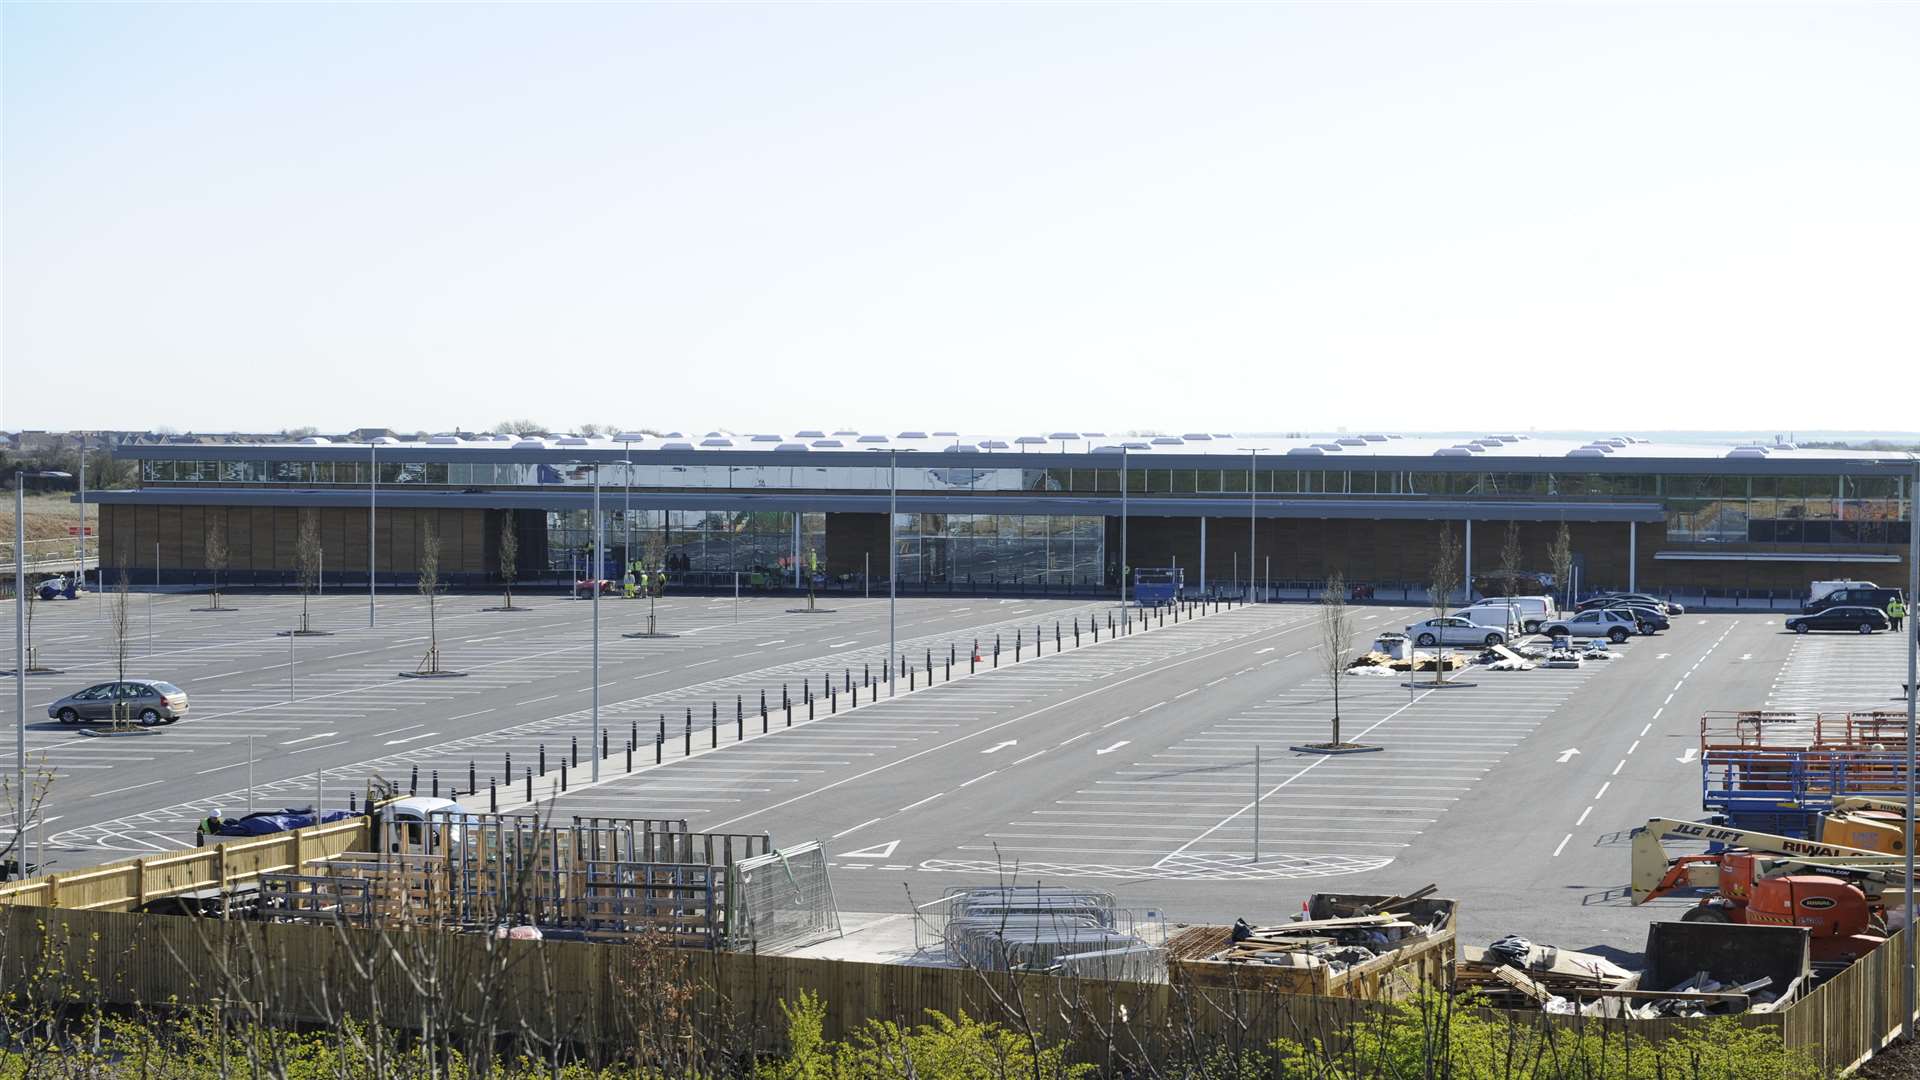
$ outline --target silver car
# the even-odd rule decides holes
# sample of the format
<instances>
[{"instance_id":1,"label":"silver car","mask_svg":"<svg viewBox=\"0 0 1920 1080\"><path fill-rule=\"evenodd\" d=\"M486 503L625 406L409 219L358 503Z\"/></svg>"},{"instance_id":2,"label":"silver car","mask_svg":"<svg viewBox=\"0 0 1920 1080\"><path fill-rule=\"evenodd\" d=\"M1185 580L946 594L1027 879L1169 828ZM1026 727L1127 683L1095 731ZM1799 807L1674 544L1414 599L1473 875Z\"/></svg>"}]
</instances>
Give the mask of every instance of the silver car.
<instances>
[{"instance_id":1,"label":"silver car","mask_svg":"<svg viewBox=\"0 0 1920 1080\"><path fill-rule=\"evenodd\" d=\"M1466 617L1450 616L1426 620L1406 627L1406 633L1417 646L1450 645L1478 645L1491 646L1506 643L1507 635L1500 630L1477 624Z\"/></svg>"},{"instance_id":2,"label":"silver car","mask_svg":"<svg viewBox=\"0 0 1920 1080\"><path fill-rule=\"evenodd\" d=\"M174 684L158 680L134 679L97 684L54 701L47 708L48 716L66 725L94 721L109 721L119 718L136 721L148 727L174 723L188 712L188 696Z\"/></svg>"},{"instance_id":3,"label":"silver car","mask_svg":"<svg viewBox=\"0 0 1920 1080\"><path fill-rule=\"evenodd\" d=\"M1621 643L1639 630L1639 622L1628 613L1617 609L1590 609L1570 617L1552 622L1543 627L1542 632L1549 637L1606 637L1615 644Z\"/></svg>"}]
</instances>

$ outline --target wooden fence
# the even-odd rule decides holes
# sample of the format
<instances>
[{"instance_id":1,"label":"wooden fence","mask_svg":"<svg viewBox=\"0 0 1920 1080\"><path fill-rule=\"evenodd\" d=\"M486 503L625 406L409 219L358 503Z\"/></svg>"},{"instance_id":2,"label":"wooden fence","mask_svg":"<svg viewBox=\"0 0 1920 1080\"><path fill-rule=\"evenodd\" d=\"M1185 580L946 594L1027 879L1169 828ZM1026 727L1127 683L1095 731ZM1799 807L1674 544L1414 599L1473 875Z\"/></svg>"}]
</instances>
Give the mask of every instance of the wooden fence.
<instances>
[{"instance_id":1,"label":"wooden fence","mask_svg":"<svg viewBox=\"0 0 1920 1080\"><path fill-rule=\"evenodd\" d=\"M271 872L297 872L309 862L370 846L366 817L357 817L252 839L230 840L190 851L122 860L89 868L37 877L0 885L0 905L107 911L133 911L153 899L204 890L223 891L237 884L248 884Z\"/></svg>"},{"instance_id":2,"label":"wooden fence","mask_svg":"<svg viewBox=\"0 0 1920 1080\"><path fill-rule=\"evenodd\" d=\"M683 1010L702 1043L733 1049L779 1050L784 1031L777 1006L811 990L828 1006L826 1036L841 1038L871 1020L923 1023L931 1010L1027 1027L1075 1059L1116 1071L1213 1053L1267 1048L1277 1037L1340 1046L1382 1006L1360 1000L1255 991L700 951L647 946L607 946L571 941L508 941L485 935L12 907L0 908L0 980L45 996L136 1008L164 1003L251 1002L263 1018L282 1023L333 1025L343 1016L378 1017L401 1029L483 1022L579 1045L632 1046L658 1035L662 1002L675 986L696 988ZM1838 1063L1877 1023L1845 1020L1852 1000L1842 994L1812 1001L1820 1022L1764 1014L1741 1017L1742 1026L1773 1031L1810 1050L1807 1038L1836 1040L1818 1059ZM1687 1020L1619 1021L1511 1013L1506 1017L1519 1028L1579 1029L1660 1039L1693 1026ZM422 984L438 992L423 1000Z\"/></svg>"}]
</instances>

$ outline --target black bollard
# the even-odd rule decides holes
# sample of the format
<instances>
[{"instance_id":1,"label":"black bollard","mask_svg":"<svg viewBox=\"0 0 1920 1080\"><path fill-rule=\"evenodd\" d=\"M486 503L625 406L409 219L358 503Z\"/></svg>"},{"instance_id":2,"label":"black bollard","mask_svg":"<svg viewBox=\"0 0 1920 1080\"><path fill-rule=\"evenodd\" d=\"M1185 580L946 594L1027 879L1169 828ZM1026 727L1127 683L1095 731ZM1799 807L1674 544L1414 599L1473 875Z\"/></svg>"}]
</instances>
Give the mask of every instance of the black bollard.
<instances>
[{"instance_id":1,"label":"black bollard","mask_svg":"<svg viewBox=\"0 0 1920 1080\"><path fill-rule=\"evenodd\" d=\"M663 758L664 732L657 734L656 743L656 765L662 764Z\"/></svg>"},{"instance_id":2,"label":"black bollard","mask_svg":"<svg viewBox=\"0 0 1920 1080\"><path fill-rule=\"evenodd\" d=\"M490 777L489 790L489 812L498 813L498 796L497 781Z\"/></svg>"},{"instance_id":3,"label":"black bollard","mask_svg":"<svg viewBox=\"0 0 1920 1080\"><path fill-rule=\"evenodd\" d=\"M568 762L576 768L579 762L578 751L578 736L570 736L570 748Z\"/></svg>"},{"instance_id":4,"label":"black bollard","mask_svg":"<svg viewBox=\"0 0 1920 1080\"><path fill-rule=\"evenodd\" d=\"M830 699L830 715L837 714L837 691L830 691L829 695Z\"/></svg>"},{"instance_id":5,"label":"black bollard","mask_svg":"<svg viewBox=\"0 0 1920 1080\"><path fill-rule=\"evenodd\" d=\"M507 751L504 756L503 776L507 777L507 781L510 785L513 772L511 765L511 752Z\"/></svg>"},{"instance_id":6,"label":"black bollard","mask_svg":"<svg viewBox=\"0 0 1920 1080\"><path fill-rule=\"evenodd\" d=\"M791 702L790 701L785 704L784 708L785 726L789 728L792 726L792 719L793 715Z\"/></svg>"},{"instance_id":7,"label":"black bollard","mask_svg":"<svg viewBox=\"0 0 1920 1080\"><path fill-rule=\"evenodd\" d=\"M469 786L467 790L470 794L477 792L477 772L474 761L470 760L469 767Z\"/></svg>"},{"instance_id":8,"label":"black bollard","mask_svg":"<svg viewBox=\"0 0 1920 1080\"><path fill-rule=\"evenodd\" d=\"M560 769L560 789L564 794L568 789L568 762L563 760Z\"/></svg>"},{"instance_id":9,"label":"black bollard","mask_svg":"<svg viewBox=\"0 0 1920 1080\"><path fill-rule=\"evenodd\" d=\"M684 732L684 739L683 756L689 756L691 752L691 711L689 706L687 713Z\"/></svg>"},{"instance_id":10,"label":"black bollard","mask_svg":"<svg viewBox=\"0 0 1920 1080\"><path fill-rule=\"evenodd\" d=\"M871 681L870 662L863 662L863 686L871 686Z\"/></svg>"},{"instance_id":11,"label":"black bollard","mask_svg":"<svg viewBox=\"0 0 1920 1080\"><path fill-rule=\"evenodd\" d=\"M433 798L438 798L440 794L440 786L437 769L431 770L431 794Z\"/></svg>"},{"instance_id":12,"label":"black bollard","mask_svg":"<svg viewBox=\"0 0 1920 1080\"><path fill-rule=\"evenodd\" d=\"M531 766L526 769L525 779L526 801L530 804L533 800L533 782L534 772Z\"/></svg>"},{"instance_id":13,"label":"black bollard","mask_svg":"<svg viewBox=\"0 0 1920 1080\"><path fill-rule=\"evenodd\" d=\"M633 767L633 745L630 741L626 748L626 771L631 774Z\"/></svg>"},{"instance_id":14,"label":"black bollard","mask_svg":"<svg viewBox=\"0 0 1920 1080\"><path fill-rule=\"evenodd\" d=\"M717 716L710 723L710 748L717 748Z\"/></svg>"},{"instance_id":15,"label":"black bollard","mask_svg":"<svg viewBox=\"0 0 1920 1080\"><path fill-rule=\"evenodd\" d=\"M782 709L790 709L790 702L787 684L783 682L781 691Z\"/></svg>"},{"instance_id":16,"label":"black bollard","mask_svg":"<svg viewBox=\"0 0 1920 1080\"><path fill-rule=\"evenodd\" d=\"M600 757L603 761L610 756L609 752L608 733L604 728L602 731L602 741L600 751Z\"/></svg>"},{"instance_id":17,"label":"black bollard","mask_svg":"<svg viewBox=\"0 0 1920 1080\"><path fill-rule=\"evenodd\" d=\"M409 794L413 795L417 794L418 788L418 766L414 765L411 769L409 787Z\"/></svg>"}]
</instances>

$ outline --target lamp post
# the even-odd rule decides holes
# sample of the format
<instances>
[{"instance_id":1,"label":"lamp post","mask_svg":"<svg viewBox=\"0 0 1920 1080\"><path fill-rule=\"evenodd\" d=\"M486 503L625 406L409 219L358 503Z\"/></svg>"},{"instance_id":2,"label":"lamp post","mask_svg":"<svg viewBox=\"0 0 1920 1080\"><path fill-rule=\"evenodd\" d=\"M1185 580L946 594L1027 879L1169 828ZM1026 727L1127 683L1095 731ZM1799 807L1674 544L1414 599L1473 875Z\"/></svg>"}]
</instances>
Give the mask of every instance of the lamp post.
<instances>
[{"instance_id":1,"label":"lamp post","mask_svg":"<svg viewBox=\"0 0 1920 1080\"><path fill-rule=\"evenodd\" d=\"M888 694L891 699L895 692L894 681L896 658L896 622L895 603L897 595L897 450L890 450L889 481L889 563L889 621Z\"/></svg>"},{"instance_id":2,"label":"lamp post","mask_svg":"<svg viewBox=\"0 0 1920 1080\"><path fill-rule=\"evenodd\" d=\"M600 582L604 559L600 496L601 492L599 465L597 461L593 465L593 565L590 575L590 587L592 595L592 646L591 755L592 759L591 780L598 783L601 769L600 751L601 741L599 708L600 704L599 662L600 638L598 606L601 590Z\"/></svg>"},{"instance_id":3,"label":"lamp post","mask_svg":"<svg viewBox=\"0 0 1920 1080\"><path fill-rule=\"evenodd\" d=\"M369 486L369 547L368 554L369 576L369 628L375 626L376 562L376 529L375 524L378 468L377 463L377 445L369 441L370 461Z\"/></svg>"},{"instance_id":4,"label":"lamp post","mask_svg":"<svg viewBox=\"0 0 1920 1080\"><path fill-rule=\"evenodd\" d=\"M1255 557L1257 509L1257 454L1260 448L1246 448L1249 456L1249 587L1247 595L1250 601L1254 598L1257 561Z\"/></svg>"},{"instance_id":5,"label":"lamp post","mask_svg":"<svg viewBox=\"0 0 1920 1080\"><path fill-rule=\"evenodd\" d=\"M1903 462L1882 459L1883 465L1905 464L1911 473L1905 480L1905 516L1908 526L1908 586L1904 597L1908 606L1907 645L1908 652L1905 800L1906 829L1912 830L1916 816L1916 736L1920 731L1916 723L1916 707L1920 702L1920 620L1914 620L1915 593L1920 593L1920 457L1908 451ZM1920 936L1920 927L1916 927L1916 901L1914 893L1915 865L1914 845L1908 842L1904 847L1904 868L1908 885L1904 902L1907 942L1902 968L1903 1029L1910 1040L1913 1035L1912 1026L1916 1011L1916 938Z\"/></svg>"},{"instance_id":6,"label":"lamp post","mask_svg":"<svg viewBox=\"0 0 1920 1080\"><path fill-rule=\"evenodd\" d=\"M1130 575L1128 559L1128 448L1123 441L1121 448L1122 464L1120 475L1120 483L1122 499L1122 527L1121 531L1122 563L1120 578L1120 605L1124 609L1127 602L1127 580Z\"/></svg>"},{"instance_id":7,"label":"lamp post","mask_svg":"<svg viewBox=\"0 0 1920 1080\"><path fill-rule=\"evenodd\" d=\"M25 612L27 602L24 551L24 485L27 478L62 479L71 475L60 471L16 472L15 555L16 663L15 667L16 697L15 835L14 860L17 876L24 877L26 869L27 811L25 756L25 732L27 720L25 682L27 671Z\"/></svg>"}]
</instances>

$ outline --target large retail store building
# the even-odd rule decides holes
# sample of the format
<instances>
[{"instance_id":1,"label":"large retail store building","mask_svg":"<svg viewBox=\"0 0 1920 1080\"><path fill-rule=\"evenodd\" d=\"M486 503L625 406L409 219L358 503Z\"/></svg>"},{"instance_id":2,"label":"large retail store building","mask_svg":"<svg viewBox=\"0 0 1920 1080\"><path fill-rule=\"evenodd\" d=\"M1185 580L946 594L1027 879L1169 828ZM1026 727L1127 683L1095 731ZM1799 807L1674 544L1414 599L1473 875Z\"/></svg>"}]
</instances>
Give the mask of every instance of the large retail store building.
<instances>
[{"instance_id":1,"label":"large retail store building","mask_svg":"<svg viewBox=\"0 0 1920 1080\"><path fill-rule=\"evenodd\" d=\"M1393 587L1426 580L1441 523L1457 529L1480 581L1495 567L1508 522L1519 522L1526 569L1547 570L1547 549L1560 522L1569 525L1583 587L1749 594L1803 592L1810 579L1845 577L1904 582L1914 469L1905 455L1768 446L1713 447L1618 438L1588 443L1504 435L1465 440L1369 434L1318 439L1243 438L1211 433L1125 438L1067 431L996 440L936 432L887 434L806 431L788 435L631 436L627 439L478 437L344 444L316 438L283 445L160 445L122 451L140 460L138 489L99 493L105 574L176 583L204 582L207 530L223 529L231 584L290 582L302 511L312 511L322 539L327 586L365 585L370 568L383 584L411 581L426 530L440 537L443 578L476 585L497 580L502 529L514 531L520 580L563 580L585 569L597 475L611 578L630 557L665 562L677 584L729 588L734 573L790 585L811 556L835 582L884 579L892 499L902 589L1025 593L1111 590L1124 559L1133 567L1181 566L1188 587L1316 583L1337 569L1349 582Z\"/></svg>"}]
</instances>

